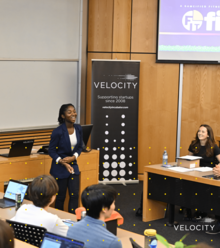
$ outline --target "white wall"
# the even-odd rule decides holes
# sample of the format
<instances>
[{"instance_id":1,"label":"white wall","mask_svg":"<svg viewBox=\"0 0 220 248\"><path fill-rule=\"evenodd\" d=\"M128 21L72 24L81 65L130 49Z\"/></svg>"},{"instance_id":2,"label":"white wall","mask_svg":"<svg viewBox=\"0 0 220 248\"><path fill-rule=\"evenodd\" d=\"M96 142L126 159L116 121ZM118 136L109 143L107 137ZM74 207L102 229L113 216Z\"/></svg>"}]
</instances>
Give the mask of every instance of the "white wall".
<instances>
[{"instance_id":1,"label":"white wall","mask_svg":"<svg viewBox=\"0 0 220 248\"><path fill-rule=\"evenodd\" d=\"M0 88L0 110L1 116L0 127L0 131L24 129L39 128L56 125L57 121L59 107L64 103L73 103L78 109L79 89L79 67L78 63L79 59L80 15L80 6L81 0L0 0Z\"/></svg>"}]
</instances>

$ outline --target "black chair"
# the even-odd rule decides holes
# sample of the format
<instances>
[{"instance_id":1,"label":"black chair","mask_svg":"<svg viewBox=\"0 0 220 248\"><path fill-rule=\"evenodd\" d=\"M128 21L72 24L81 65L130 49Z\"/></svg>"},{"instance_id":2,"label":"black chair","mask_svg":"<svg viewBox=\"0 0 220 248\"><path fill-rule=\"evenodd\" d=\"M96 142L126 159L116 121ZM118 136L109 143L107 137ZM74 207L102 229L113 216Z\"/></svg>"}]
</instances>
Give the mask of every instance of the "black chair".
<instances>
[{"instance_id":1,"label":"black chair","mask_svg":"<svg viewBox=\"0 0 220 248\"><path fill-rule=\"evenodd\" d=\"M130 242L131 242L133 248L143 248L137 244L132 238L130 238Z\"/></svg>"},{"instance_id":2,"label":"black chair","mask_svg":"<svg viewBox=\"0 0 220 248\"><path fill-rule=\"evenodd\" d=\"M13 229L15 238L30 244L35 246L39 247L42 241L44 234L47 230L46 228L32 225L18 222L10 220L6 220Z\"/></svg>"}]
</instances>

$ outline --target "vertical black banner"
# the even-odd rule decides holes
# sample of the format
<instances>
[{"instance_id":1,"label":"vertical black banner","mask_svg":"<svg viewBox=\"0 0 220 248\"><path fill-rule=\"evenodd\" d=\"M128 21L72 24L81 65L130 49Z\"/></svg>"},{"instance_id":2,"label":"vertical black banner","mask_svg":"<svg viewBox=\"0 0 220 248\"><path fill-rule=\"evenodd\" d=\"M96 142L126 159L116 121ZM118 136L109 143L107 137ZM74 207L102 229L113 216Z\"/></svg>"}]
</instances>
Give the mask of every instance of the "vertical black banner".
<instances>
[{"instance_id":1,"label":"vertical black banner","mask_svg":"<svg viewBox=\"0 0 220 248\"><path fill-rule=\"evenodd\" d=\"M137 180L138 138L138 108L139 86L139 72L140 62L136 61L122 61L114 60L110 61L96 60L92 60L92 100L91 123L93 124L93 128L91 140L91 148L100 150L99 181L118 181Z\"/></svg>"}]
</instances>

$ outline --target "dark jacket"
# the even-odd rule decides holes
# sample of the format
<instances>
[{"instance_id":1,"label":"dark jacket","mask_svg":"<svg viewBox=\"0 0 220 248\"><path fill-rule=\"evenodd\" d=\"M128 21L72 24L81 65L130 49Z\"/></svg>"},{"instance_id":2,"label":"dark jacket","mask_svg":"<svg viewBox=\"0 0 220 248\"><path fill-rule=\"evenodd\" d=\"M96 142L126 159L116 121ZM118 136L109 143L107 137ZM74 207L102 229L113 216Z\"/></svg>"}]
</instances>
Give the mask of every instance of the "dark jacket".
<instances>
[{"instance_id":1,"label":"dark jacket","mask_svg":"<svg viewBox=\"0 0 220 248\"><path fill-rule=\"evenodd\" d=\"M70 176L70 174L67 170L66 167L59 163L57 165L56 161L58 157L61 157L62 159L66 157L72 156L76 152L80 155L82 150L83 142L83 135L81 126L77 124L74 124L75 131L76 133L77 143L72 152L70 141L70 140L67 128L65 122L55 129L54 129L51 135L51 139L49 147L49 154L53 160L52 159L51 171L50 169L50 174L56 178L62 179ZM80 174L79 173L78 165L76 160L70 163L70 164L73 168L76 175Z\"/></svg>"}]
</instances>

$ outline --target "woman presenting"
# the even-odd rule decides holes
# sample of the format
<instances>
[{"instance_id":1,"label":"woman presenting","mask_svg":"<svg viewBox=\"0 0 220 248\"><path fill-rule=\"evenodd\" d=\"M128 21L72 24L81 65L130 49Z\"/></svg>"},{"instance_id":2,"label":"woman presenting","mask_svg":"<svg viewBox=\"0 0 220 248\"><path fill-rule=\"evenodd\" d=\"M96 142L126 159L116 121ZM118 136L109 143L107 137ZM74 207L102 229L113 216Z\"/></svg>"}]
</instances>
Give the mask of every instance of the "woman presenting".
<instances>
[{"instance_id":1,"label":"woman presenting","mask_svg":"<svg viewBox=\"0 0 220 248\"><path fill-rule=\"evenodd\" d=\"M55 208L62 210L64 204L67 188L68 187L70 197L69 202L68 211L71 213L75 213L75 210L78 206L79 182L79 176L80 172L77 163L77 157L81 154L83 142L82 139L83 138L81 125L75 124L77 114L75 108L72 104L65 104L60 107L58 121L60 126L55 129L52 133L49 148L49 154L53 160L52 159L52 163L50 173L56 180L59 187L59 191L55 203Z\"/></svg>"}]
</instances>

